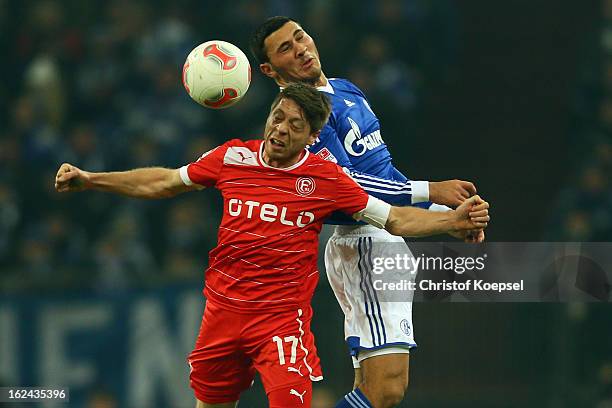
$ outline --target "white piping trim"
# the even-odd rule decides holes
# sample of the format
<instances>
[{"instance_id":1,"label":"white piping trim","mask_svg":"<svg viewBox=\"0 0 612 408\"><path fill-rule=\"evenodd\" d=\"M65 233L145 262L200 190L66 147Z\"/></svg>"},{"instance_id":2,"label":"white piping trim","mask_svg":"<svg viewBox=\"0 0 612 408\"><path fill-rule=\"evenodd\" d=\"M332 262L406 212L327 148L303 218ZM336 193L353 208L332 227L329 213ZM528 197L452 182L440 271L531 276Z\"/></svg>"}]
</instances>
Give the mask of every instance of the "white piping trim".
<instances>
[{"instance_id":1,"label":"white piping trim","mask_svg":"<svg viewBox=\"0 0 612 408\"><path fill-rule=\"evenodd\" d=\"M266 141L262 141L259 148L259 153L257 156L258 160L263 167L275 169L279 170L288 171L293 170L302 165L306 160L310 154L308 150L304 149L305 153L303 157L298 162L291 166L286 168L274 167L267 164L263 158L263 150L265 142Z\"/></svg>"},{"instance_id":2,"label":"white piping trim","mask_svg":"<svg viewBox=\"0 0 612 408\"><path fill-rule=\"evenodd\" d=\"M320 86L316 88L319 91L329 93L331 94L335 94L334 88L332 86L329 80L328 80L326 85Z\"/></svg>"},{"instance_id":3,"label":"white piping trim","mask_svg":"<svg viewBox=\"0 0 612 408\"><path fill-rule=\"evenodd\" d=\"M309 353L307 349L304 347L302 339L304 332L302 328L303 324L300 318L303 314L302 309L298 309L298 316L296 319L299 325L298 329L300 333L299 339L300 347L305 354L303 360L304 363L309 372L309 376L312 381L319 381L324 378L321 376L316 377L312 375L313 371L311 366L307 363L307 357Z\"/></svg>"}]
</instances>

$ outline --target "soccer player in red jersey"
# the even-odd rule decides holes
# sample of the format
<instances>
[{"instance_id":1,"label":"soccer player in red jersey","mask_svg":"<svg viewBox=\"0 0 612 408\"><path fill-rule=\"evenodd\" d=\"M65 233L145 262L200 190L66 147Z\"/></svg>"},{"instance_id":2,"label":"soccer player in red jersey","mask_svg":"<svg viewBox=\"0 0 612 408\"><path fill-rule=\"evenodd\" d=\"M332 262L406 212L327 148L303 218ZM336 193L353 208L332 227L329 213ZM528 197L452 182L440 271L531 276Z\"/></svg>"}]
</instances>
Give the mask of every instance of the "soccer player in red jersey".
<instances>
[{"instance_id":1,"label":"soccer player in red jersey","mask_svg":"<svg viewBox=\"0 0 612 408\"><path fill-rule=\"evenodd\" d=\"M219 230L217 247L211 251L204 292L207 302L195 348L188 358L191 371L190 382L196 396L198 408L227 408L236 406L241 392L249 388L257 371L261 376L271 408L310 407L312 382L323 379L310 324L312 316L310 302L318 280L317 259L318 235L325 217L338 210L399 235L419 236L486 227L489 220L487 203L475 195L455 211L436 213L410 207L393 207L368 195L337 165L309 153L304 147L314 141L329 115L330 105L326 97L308 85L294 84L282 90L273 102L265 127L263 140L231 140L204 154L196 161L179 169L145 168L122 172L100 173L87 172L67 163L62 164L54 182L58 192L92 189L142 198L161 198L213 186L222 192L224 200L223 218Z\"/></svg>"}]
</instances>

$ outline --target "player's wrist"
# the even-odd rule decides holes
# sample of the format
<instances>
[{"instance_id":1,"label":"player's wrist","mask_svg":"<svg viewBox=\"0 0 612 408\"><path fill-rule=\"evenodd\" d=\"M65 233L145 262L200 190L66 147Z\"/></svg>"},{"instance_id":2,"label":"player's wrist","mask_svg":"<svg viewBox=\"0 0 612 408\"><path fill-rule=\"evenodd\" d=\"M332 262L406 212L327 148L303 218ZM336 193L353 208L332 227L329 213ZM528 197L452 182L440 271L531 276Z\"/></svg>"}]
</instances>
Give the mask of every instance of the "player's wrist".
<instances>
[{"instance_id":1,"label":"player's wrist","mask_svg":"<svg viewBox=\"0 0 612 408\"><path fill-rule=\"evenodd\" d=\"M464 222L465 221L462 216L457 210L452 210L452 209L444 213L446 215L450 218L448 223L450 232L451 231L458 232L464 229L465 229Z\"/></svg>"},{"instance_id":2,"label":"player's wrist","mask_svg":"<svg viewBox=\"0 0 612 408\"><path fill-rule=\"evenodd\" d=\"M434 182L430 181L428 183L427 181L428 189L428 201L434 202L435 203L438 198L438 182Z\"/></svg>"},{"instance_id":3,"label":"player's wrist","mask_svg":"<svg viewBox=\"0 0 612 408\"><path fill-rule=\"evenodd\" d=\"M81 174L79 178L80 186L81 188L85 190L90 189L94 189L96 186L96 177L98 173L91 172L85 171L81 171Z\"/></svg>"}]
</instances>

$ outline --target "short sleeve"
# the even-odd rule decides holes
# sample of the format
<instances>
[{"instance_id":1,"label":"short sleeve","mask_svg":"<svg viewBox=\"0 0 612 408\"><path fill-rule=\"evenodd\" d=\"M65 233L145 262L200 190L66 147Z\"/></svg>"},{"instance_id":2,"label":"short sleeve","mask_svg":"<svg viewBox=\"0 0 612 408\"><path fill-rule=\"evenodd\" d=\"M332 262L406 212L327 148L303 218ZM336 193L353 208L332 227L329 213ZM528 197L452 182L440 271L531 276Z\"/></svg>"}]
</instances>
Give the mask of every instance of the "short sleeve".
<instances>
[{"instance_id":1,"label":"short sleeve","mask_svg":"<svg viewBox=\"0 0 612 408\"><path fill-rule=\"evenodd\" d=\"M351 216L356 213L366 208L369 196L350 176L345 173L341 167L337 166L338 174L336 186L337 195L336 196L336 206L335 210L341 211Z\"/></svg>"},{"instance_id":2,"label":"short sleeve","mask_svg":"<svg viewBox=\"0 0 612 408\"><path fill-rule=\"evenodd\" d=\"M225 154L228 148L228 143L217 147L205 153L196 161L184 166L180 170L180 175L183 182L187 185L191 185L196 184L208 187L214 186L218 180L224 160Z\"/></svg>"}]
</instances>

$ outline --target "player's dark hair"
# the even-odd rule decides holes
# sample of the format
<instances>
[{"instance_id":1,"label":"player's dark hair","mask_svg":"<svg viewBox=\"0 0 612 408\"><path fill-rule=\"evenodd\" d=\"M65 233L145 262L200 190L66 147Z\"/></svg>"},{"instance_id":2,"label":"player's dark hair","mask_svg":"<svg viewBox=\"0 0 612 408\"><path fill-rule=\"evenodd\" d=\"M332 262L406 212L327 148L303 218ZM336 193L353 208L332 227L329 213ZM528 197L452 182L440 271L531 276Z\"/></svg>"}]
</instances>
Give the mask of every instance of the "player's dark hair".
<instances>
[{"instance_id":1,"label":"player's dark hair","mask_svg":"<svg viewBox=\"0 0 612 408\"><path fill-rule=\"evenodd\" d=\"M271 111L279 104L282 99L290 99L297 103L304 113L305 118L309 124L311 129L311 133L320 131L327 121L331 111L331 104L328 98L323 92L319 92L316 88L311 85L303 83L292 83L278 93L271 106Z\"/></svg>"},{"instance_id":2,"label":"player's dark hair","mask_svg":"<svg viewBox=\"0 0 612 408\"><path fill-rule=\"evenodd\" d=\"M269 18L255 30L250 39L250 51L258 64L269 62L269 60L264 42L267 37L279 29L287 23L291 21L298 22L286 16L276 16Z\"/></svg>"}]
</instances>

